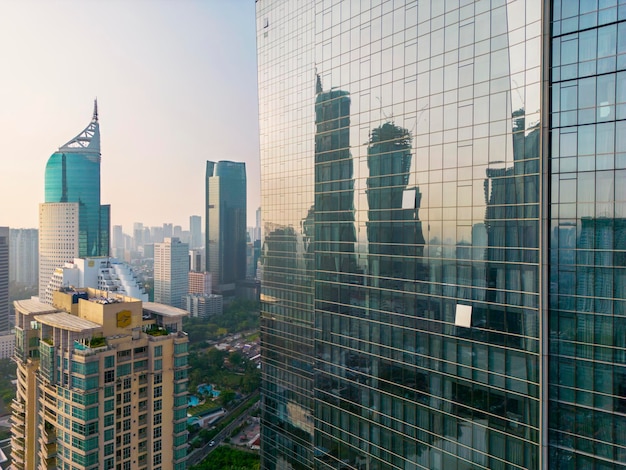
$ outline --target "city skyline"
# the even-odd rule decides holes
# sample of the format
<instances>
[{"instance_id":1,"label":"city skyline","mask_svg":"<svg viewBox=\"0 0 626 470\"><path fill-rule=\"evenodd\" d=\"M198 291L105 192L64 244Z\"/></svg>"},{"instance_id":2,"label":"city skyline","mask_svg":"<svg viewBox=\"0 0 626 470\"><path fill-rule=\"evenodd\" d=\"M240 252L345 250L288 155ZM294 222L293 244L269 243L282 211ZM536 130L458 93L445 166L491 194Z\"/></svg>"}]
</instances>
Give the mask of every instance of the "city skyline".
<instances>
[{"instance_id":1,"label":"city skyline","mask_svg":"<svg viewBox=\"0 0 626 470\"><path fill-rule=\"evenodd\" d=\"M93 100L97 97L102 127L102 203L112 205L111 225L123 225L127 231L137 220L151 227L167 222L187 228L190 215L204 213L204 168L206 160L228 160L245 162L248 169L248 226L254 226L254 211L259 205L258 123L256 81L256 55L254 3L241 0L233 2L207 1L160 2L142 3L109 2L105 4L64 2L54 4L27 2L3 4L0 19L0 48L6 71L0 90L3 106L0 110L0 143L11 158L5 162L0 193L4 200L1 224L14 228L37 228L38 203L44 202L43 184L45 163L53 150L61 146L91 111ZM188 214L179 210L180 206L189 207Z\"/></svg>"}]
</instances>

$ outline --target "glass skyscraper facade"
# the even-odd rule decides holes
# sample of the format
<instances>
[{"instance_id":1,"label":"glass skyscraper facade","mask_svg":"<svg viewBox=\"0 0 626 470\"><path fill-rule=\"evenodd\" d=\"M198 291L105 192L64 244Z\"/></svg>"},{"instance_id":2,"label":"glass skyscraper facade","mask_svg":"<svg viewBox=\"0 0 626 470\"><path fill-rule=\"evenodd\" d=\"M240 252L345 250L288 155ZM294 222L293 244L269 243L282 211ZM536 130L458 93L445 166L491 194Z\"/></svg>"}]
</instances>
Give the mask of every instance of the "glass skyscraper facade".
<instances>
[{"instance_id":1,"label":"glass skyscraper facade","mask_svg":"<svg viewBox=\"0 0 626 470\"><path fill-rule=\"evenodd\" d=\"M45 203L79 203L79 257L100 256L108 256L110 247L110 205L100 205L101 188L100 183L100 136L97 107L96 102L92 122L77 136L61 147L48 160L45 171Z\"/></svg>"},{"instance_id":2,"label":"glass skyscraper facade","mask_svg":"<svg viewBox=\"0 0 626 470\"><path fill-rule=\"evenodd\" d=\"M552 14L551 109L550 195L549 318L549 437L551 462L554 468L588 468L603 469L626 468L626 1L562 1L554 1Z\"/></svg>"},{"instance_id":3,"label":"glass skyscraper facade","mask_svg":"<svg viewBox=\"0 0 626 470\"><path fill-rule=\"evenodd\" d=\"M237 281L245 279L246 275L246 207L247 199L245 163L241 162L223 161L216 162L206 161L206 207L205 232L206 270L212 273L214 289L220 293L223 289L232 290L226 285L233 285Z\"/></svg>"},{"instance_id":4,"label":"glass skyscraper facade","mask_svg":"<svg viewBox=\"0 0 626 470\"><path fill-rule=\"evenodd\" d=\"M623 183L626 166L626 4L625 0L561 0L302 1L256 0L257 15L263 224L262 268L262 469L451 469L626 468L626 314L625 308L626 196Z\"/></svg>"}]
</instances>

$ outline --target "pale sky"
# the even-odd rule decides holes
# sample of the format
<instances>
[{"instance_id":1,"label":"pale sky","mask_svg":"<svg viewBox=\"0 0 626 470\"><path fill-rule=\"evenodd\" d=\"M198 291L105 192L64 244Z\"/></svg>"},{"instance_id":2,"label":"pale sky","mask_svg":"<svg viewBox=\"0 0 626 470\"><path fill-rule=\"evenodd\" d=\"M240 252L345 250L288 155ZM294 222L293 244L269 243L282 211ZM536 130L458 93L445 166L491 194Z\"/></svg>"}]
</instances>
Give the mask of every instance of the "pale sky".
<instances>
[{"instance_id":1,"label":"pale sky","mask_svg":"<svg viewBox=\"0 0 626 470\"><path fill-rule=\"evenodd\" d=\"M123 225L125 233L132 233L132 222L142 222L149 227L167 222L189 229L189 215L201 215L204 223L204 180L206 160L245 161L248 187L248 225L253 225L260 200L255 14L255 0L101 0L51 1L0 0L0 141L2 167L0 174L0 227L29 228L38 226L38 204L44 201L44 169L51 153L82 131L91 120L94 97L98 99L102 155L101 172L102 204L111 204L112 225Z\"/></svg>"}]
</instances>

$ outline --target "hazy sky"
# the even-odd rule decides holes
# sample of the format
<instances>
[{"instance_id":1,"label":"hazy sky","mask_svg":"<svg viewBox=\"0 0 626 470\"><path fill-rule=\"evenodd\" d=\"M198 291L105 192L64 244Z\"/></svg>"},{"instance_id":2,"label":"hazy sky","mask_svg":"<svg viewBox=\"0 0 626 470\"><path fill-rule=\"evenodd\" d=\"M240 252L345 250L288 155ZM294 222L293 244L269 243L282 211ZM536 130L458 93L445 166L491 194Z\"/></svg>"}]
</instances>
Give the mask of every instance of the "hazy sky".
<instances>
[{"instance_id":1,"label":"hazy sky","mask_svg":"<svg viewBox=\"0 0 626 470\"><path fill-rule=\"evenodd\" d=\"M204 180L206 160L246 161L248 188L248 225L253 225L260 198L258 151L258 115L256 77L255 0L120 0L32 1L4 0L0 2L0 139L2 169L0 173L0 225L16 228L38 227L38 204L44 201L44 168L51 153L82 131L91 120L94 97L98 98L102 154L102 204L111 204L112 224L121 224L129 234L135 221L151 226L170 222L188 229L190 214L204 215Z\"/></svg>"}]
</instances>

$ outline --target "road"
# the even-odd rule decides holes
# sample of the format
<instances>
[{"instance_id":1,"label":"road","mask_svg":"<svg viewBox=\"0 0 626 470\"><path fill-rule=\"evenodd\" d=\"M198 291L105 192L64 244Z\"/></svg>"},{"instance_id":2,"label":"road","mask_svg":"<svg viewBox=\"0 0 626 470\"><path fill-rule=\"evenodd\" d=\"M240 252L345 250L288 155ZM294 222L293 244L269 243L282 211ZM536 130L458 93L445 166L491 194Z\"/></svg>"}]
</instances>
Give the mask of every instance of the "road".
<instances>
[{"instance_id":1,"label":"road","mask_svg":"<svg viewBox=\"0 0 626 470\"><path fill-rule=\"evenodd\" d=\"M187 462L187 467L197 464L208 456L225 438L229 437L235 428L247 420L251 412L255 410L257 406L252 406L235 420L229 424L213 438L214 445L210 447L210 443L205 444L204 446L195 450L188 455ZM232 410L230 414L236 414L239 408L243 407L248 403L248 399L246 399L236 408Z\"/></svg>"},{"instance_id":2,"label":"road","mask_svg":"<svg viewBox=\"0 0 626 470\"><path fill-rule=\"evenodd\" d=\"M11 422L11 415L10 414L0 417L0 427L7 428L11 428L12 423Z\"/></svg>"}]
</instances>

